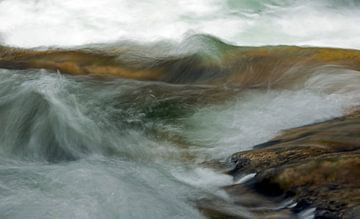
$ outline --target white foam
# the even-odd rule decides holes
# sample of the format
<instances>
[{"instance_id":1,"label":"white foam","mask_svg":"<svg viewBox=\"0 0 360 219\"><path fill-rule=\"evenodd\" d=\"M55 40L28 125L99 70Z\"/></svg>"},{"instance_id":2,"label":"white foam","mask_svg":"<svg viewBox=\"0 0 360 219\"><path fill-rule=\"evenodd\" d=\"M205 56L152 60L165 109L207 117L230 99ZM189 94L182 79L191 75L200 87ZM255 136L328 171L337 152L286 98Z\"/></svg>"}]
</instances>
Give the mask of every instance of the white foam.
<instances>
[{"instance_id":1,"label":"white foam","mask_svg":"<svg viewBox=\"0 0 360 219\"><path fill-rule=\"evenodd\" d=\"M295 1L257 1L251 2L244 0L239 1L205 0L192 1L190 0L174 1L154 0L156 1L106 0L99 1L95 0L2 0L0 4L0 33L3 43L15 46L29 47L42 46L70 46L94 43L104 43L122 40L130 40L142 42L148 42L166 39L180 41L191 33L208 33L239 45L289 44L318 46L360 48L360 43L358 39L360 35L360 11L359 4L352 5L345 2L335 6L336 2L327 0L315 1L306 0L299 3Z\"/></svg>"},{"instance_id":2,"label":"white foam","mask_svg":"<svg viewBox=\"0 0 360 219\"><path fill-rule=\"evenodd\" d=\"M190 185L203 189L216 190L220 187L231 185L233 180L233 177L229 175L221 173L218 173L213 170L206 168L202 168L198 167L190 170L179 170L176 172L174 172L174 175L180 180Z\"/></svg>"},{"instance_id":3,"label":"white foam","mask_svg":"<svg viewBox=\"0 0 360 219\"><path fill-rule=\"evenodd\" d=\"M315 214L314 214L316 210L316 208L308 208L310 209L306 209L302 211L298 214L298 217L301 219L313 219L315 218Z\"/></svg>"},{"instance_id":4,"label":"white foam","mask_svg":"<svg viewBox=\"0 0 360 219\"><path fill-rule=\"evenodd\" d=\"M250 173L252 174L248 174L242 177L233 184L242 184L249 181L249 180L253 179L256 175L256 173Z\"/></svg>"},{"instance_id":5,"label":"white foam","mask_svg":"<svg viewBox=\"0 0 360 219\"><path fill-rule=\"evenodd\" d=\"M282 130L322 121L339 116L343 115L344 111L354 106L358 106L360 102L360 88L359 83L360 77L359 72L338 70L330 71L323 70L311 77L300 87L296 90L249 90L242 93L235 102L230 102L221 106L211 106L203 108L198 111L187 120L184 133L188 140L194 144L193 149L200 154L207 153L213 158L223 158L232 154L238 151L249 149L253 146L267 141L277 135Z\"/></svg>"},{"instance_id":6,"label":"white foam","mask_svg":"<svg viewBox=\"0 0 360 219\"><path fill-rule=\"evenodd\" d=\"M195 198L197 193L193 191L187 186L166 175L160 168L148 165L141 165L131 162L116 160L102 160L98 158L94 160L88 160L56 165L49 165L38 163L17 163L1 165L0 172L1 176L0 181L1 192L0 213L1 218L35 218L39 219L52 218L144 218L204 218L201 214L185 200L189 198Z\"/></svg>"}]
</instances>

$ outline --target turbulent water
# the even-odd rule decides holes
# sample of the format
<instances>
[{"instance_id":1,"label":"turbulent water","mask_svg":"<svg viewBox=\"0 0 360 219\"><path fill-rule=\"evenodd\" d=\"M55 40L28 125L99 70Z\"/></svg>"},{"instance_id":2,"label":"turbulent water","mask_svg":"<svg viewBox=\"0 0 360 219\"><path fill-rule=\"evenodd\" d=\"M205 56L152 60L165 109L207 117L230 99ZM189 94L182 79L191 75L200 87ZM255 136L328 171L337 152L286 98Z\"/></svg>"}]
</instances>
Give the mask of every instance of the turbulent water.
<instances>
[{"instance_id":1,"label":"turbulent water","mask_svg":"<svg viewBox=\"0 0 360 219\"><path fill-rule=\"evenodd\" d=\"M103 43L124 40L131 40L145 42L162 40L181 41L184 37L197 33L207 33L239 45L253 45L284 44L360 48L359 36L360 32L358 25L360 21L360 4L358 0L231 0L187 0L175 1L157 0L153 1L111 0L1 0L0 5L0 32L3 40L6 44L26 47L43 46L70 46L94 43Z\"/></svg>"},{"instance_id":2,"label":"turbulent water","mask_svg":"<svg viewBox=\"0 0 360 219\"><path fill-rule=\"evenodd\" d=\"M0 218L204 218L198 207L202 200L221 200L227 203L233 203L222 187L233 184L233 178L209 167L206 163L212 161L225 162L232 153L247 149L271 139L282 130L328 119L341 115L352 107L360 104L360 74L356 70L326 67L318 69L302 82L284 89L261 88L234 88L206 85L172 84L90 76L72 76L41 70L0 70ZM91 46L107 47L131 41L138 45L144 54L155 56L177 55L187 52L203 50L212 55L212 41L189 40L194 33L206 33L237 45L273 45L282 44L339 47L360 49L360 1L321 0L317 1L273 0L261 1L241 0L157 1L73 0L0 0L0 41L5 45L24 47L66 47L96 44ZM253 209L230 204L230 213L246 218L258 217ZM215 101L208 96L223 92L232 92L231 97Z\"/></svg>"}]
</instances>

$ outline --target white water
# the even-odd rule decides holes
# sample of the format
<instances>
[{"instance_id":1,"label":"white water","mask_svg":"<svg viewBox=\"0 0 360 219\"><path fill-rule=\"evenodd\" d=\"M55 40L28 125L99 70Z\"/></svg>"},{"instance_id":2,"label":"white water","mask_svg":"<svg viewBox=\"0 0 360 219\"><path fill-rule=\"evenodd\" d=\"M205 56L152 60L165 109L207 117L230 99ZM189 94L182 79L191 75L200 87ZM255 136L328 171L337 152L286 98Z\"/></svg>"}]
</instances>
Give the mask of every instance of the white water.
<instances>
[{"instance_id":1,"label":"white water","mask_svg":"<svg viewBox=\"0 0 360 219\"><path fill-rule=\"evenodd\" d=\"M0 119L2 123L0 130L0 218L7 218L199 218L203 217L194 206L197 201L206 198L216 197L229 201L229 197L220 187L234 183L231 177L198 166L197 163L214 159L224 159L231 153L249 148L253 145L270 139L282 129L293 127L327 119L341 115L346 108L358 103L360 87L356 85L360 79L358 72L344 71L343 76L355 82L350 84L336 79L337 74L325 73L312 77L297 90L250 90L240 93L238 97L222 105L201 107L197 106L188 106L191 113L182 115L174 121L161 117L149 117L152 111L160 108L154 103L169 100L169 95L152 93L151 83L130 81L119 79L97 79L84 76L78 77L53 74L43 71L26 71L0 70ZM186 139L190 147L183 147L175 142L153 136L151 130L165 130L175 135L183 135ZM248 210L235 206L244 218L255 218ZM341 89L328 90L329 86L336 87L340 84ZM348 85L353 87L347 90Z\"/></svg>"},{"instance_id":2,"label":"white water","mask_svg":"<svg viewBox=\"0 0 360 219\"><path fill-rule=\"evenodd\" d=\"M105 43L126 40L137 41L142 43L163 40L181 41L186 37L195 33L207 33L238 45L271 45L284 44L355 48L360 49L360 3L355 0L345 0L341 1L331 0L306 0L302 1L288 0L194 0L158 0L152 1L110 0L2 0L0 3L0 37L5 44L25 47L48 46L70 46L94 43Z\"/></svg>"},{"instance_id":3,"label":"white water","mask_svg":"<svg viewBox=\"0 0 360 219\"><path fill-rule=\"evenodd\" d=\"M186 124L184 134L188 139L196 145L200 145L200 148L194 146L193 150L198 151L205 156L208 155L212 158L220 159L241 150L251 149L252 146L265 142L277 135L279 131L312 123L322 121L343 115L345 110L360 105L360 74L356 71L324 68L317 71L305 83L297 85L299 89L293 90L273 90L275 89L261 90L256 89L244 91L239 95L236 100L220 106L211 106L200 109L189 118L186 119Z\"/></svg>"},{"instance_id":4,"label":"white water","mask_svg":"<svg viewBox=\"0 0 360 219\"><path fill-rule=\"evenodd\" d=\"M282 130L328 119L341 115L352 106L359 105L360 72L327 67L319 70L305 82L289 90L246 90L221 105L175 105L174 111L186 111L171 118L155 113L168 108L160 103L177 103L186 93L169 85L116 79L101 79L83 76L75 77L34 70L20 71L0 69L0 218L203 218L196 206L199 200L216 197L222 200L232 202L221 187L234 183L231 177L203 167L199 163L216 159L224 160L234 152L248 149L255 145L269 140ZM309 1L275 0L261 1L243 0L227 1L215 0L183 1L73 0L0 0L0 40L3 44L25 47L50 46L82 46L86 44L122 41L136 41L141 44L162 40L180 42L194 33L207 33L237 45L256 45L281 44L360 48L360 7L357 1L343 1L329 0ZM233 206L245 218L256 218L249 211L239 206ZM156 93L152 91L160 86L173 92ZM301 216L312 217L311 211ZM182 51L182 46L193 47L185 44L177 45Z\"/></svg>"},{"instance_id":5,"label":"white water","mask_svg":"<svg viewBox=\"0 0 360 219\"><path fill-rule=\"evenodd\" d=\"M146 130L167 125L162 121L144 119L143 108L134 106L125 97L128 90L140 89L144 84L136 82L117 80L101 80L84 77L67 77L42 71L18 71L0 70L0 119L2 123L0 134L0 218L178 218L204 218L195 207L195 201L202 197L217 195L220 186L232 184L232 177L219 174L211 170L180 163L181 150L172 143L160 141L146 135ZM140 93L135 98L147 95ZM223 196L221 191L218 195Z\"/></svg>"}]
</instances>

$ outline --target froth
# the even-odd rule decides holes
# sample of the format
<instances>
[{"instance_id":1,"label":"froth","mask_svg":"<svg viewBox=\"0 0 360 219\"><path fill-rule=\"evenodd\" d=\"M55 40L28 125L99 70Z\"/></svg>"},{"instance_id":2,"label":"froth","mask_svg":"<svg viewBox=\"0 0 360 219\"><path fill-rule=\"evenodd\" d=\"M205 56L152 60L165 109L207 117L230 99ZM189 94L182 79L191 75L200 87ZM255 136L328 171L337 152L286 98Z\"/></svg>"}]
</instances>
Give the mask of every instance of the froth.
<instances>
[{"instance_id":1,"label":"froth","mask_svg":"<svg viewBox=\"0 0 360 219\"><path fill-rule=\"evenodd\" d=\"M319 46L356 48L360 48L357 38L360 34L360 29L357 25L360 21L359 4L341 4L329 0L315 1L303 1L299 4L294 1L223 1L217 0L185 1L145 1L137 2L126 0L117 1L113 0L94 1L77 0L73 1L67 0L60 1L50 0L31 1L19 0L5 0L0 2L0 30L4 43L9 45L26 47L47 46L71 46L95 43L107 43L122 40L129 40L141 42L148 42L164 40L180 41L185 37L194 33L207 33L238 45L248 45L285 44Z\"/></svg>"}]
</instances>

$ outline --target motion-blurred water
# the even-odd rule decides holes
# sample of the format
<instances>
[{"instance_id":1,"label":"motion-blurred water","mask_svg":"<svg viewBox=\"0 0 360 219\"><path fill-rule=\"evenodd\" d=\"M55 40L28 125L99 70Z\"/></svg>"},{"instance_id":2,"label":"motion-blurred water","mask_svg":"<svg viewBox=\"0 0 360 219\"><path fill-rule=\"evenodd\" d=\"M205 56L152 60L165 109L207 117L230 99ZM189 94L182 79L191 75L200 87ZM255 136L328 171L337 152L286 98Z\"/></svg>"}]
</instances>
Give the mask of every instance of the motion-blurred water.
<instances>
[{"instance_id":1,"label":"motion-blurred water","mask_svg":"<svg viewBox=\"0 0 360 219\"><path fill-rule=\"evenodd\" d=\"M0 70L0 121L0 214L1 218L202 218L195 206L197 201L206 198L216 197L228 200L221 187L232 184L232 178L204 167L200 163L214 159L223 160L236 151L247 149L253 145L268 140L280 130L341 115L344 109L353 105L355 96L351 91L337 90L330 93L324 92L324 79L311 78L301 90L248 90L241 92L233 99L222 104L199 104L186 101L200 90L214 89L192 86L172 85L150 82L140 82L121 79L108 79L83 76L68 76L40 71L30 71ZM360 81L359 76L350 72L348 76ZM252 218L251 213L244 210L242 216ZM329 80L327 85L337 82Z\"/></svg>"},{"instance_id":2,"label":"motion-blurred water","mask_svg":"<svg viewBox=\"0 0 360 219\"><path fill-rule=\"evenodd\" d=\"M149 42L162 40L181 41L188 36L197 33L206 33L238 45L271 45L284 44L335 47L360 48L359 38L360 34L360 4L358 0L230 0L183 0L179 1L153 0L134 1L128 0L16 0L1 0L0 5L0 34L4 43L14 46L30 47L41 46L70 46L94 43L105 43L126 40L142 42Z\"/></svg>"},{"instance_id":3,"label":"motion-blurred water","mask_svg":"<svg viewBox=\"0 0 360 219\"><path fill-rule=\"evenodd\" d=\"M43 70L10 70L0 69L0 218L204 218L197 206L203 200L219 199L231 204L231 198L223 191L223 187L234 183L232 177L210 168L204 163L215 160L223 162L234 152L249 149L255 145L269 140L282 130L328 119L341 115L347 110L359 104L360 72L338 68L320 68L310 77L295 86L284 89L242 89L185 84L174 85L158 82L147 82L90 76L69 76ZM211 41L189 40L194 33L206 33L238 45L288 44L336 47L360 48L360 5L358 1L342 1L330 0L308 1L282 0L252 1L248 0L226 1L215 0L183 1L71 0L1 0L0 5L0 33L2 44L23 47L67 47L98 43L112 43L91 46L107 47L119 43L133 41L145 51L147 55L161 56L196 50L205 50L211 55ZM233 204L237 217L252 218L258 217L252 210ZM229 92L233 93L232 97L217 101L210 98L213 93Z\"/></svg>"}]
</instances>

